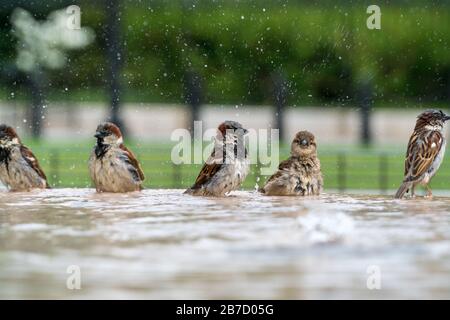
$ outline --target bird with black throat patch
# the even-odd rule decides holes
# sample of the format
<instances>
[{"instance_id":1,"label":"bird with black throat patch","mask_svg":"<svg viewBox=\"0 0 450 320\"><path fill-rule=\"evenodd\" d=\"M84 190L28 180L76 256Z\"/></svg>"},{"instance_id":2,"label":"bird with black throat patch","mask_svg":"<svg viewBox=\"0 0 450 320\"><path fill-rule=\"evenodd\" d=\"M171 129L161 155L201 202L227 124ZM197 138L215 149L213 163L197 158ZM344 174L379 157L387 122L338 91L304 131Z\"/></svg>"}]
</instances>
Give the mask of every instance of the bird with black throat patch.
<instances>
[{"instance_id":1,"label":"bird with black throat patch","mask_svg":"<svg viewBox=\"0 0 450 320\"><path fill-rule=\"evenodd\" d=\"M415 186L420 185L425 186L427 192L426 197L432 197L432 191L428 184L431 180L438 170L443 160L445 152L446 142L444 135L444 124L450 117L439 110L426 110L417 117L416 123L412 134L409 140L405 159L404 178L402 183L395 195L395 198L402 198L410 190L411 197L415 197Z\"/></svg>"},{"instance_id":2,"label":"bird with black throat patch","mask_svg":"<svg viewBox=\"0 0 450 320\"><path fill-rule=\"evenodd\" d=\"M97 140L90 157L89 162L89 169L91 178L95 185L97 192L105 192L122 193L142 190L145 177L140 164L133 153L124 145L121 131L116 125L110 122L106 122L98 125L94 136Z\"/></svg>"},{"instance_id":3,"label":"bird with black throat patch","mask_svg":"<svg viewBox=\"0 0 450 320\"><path fill-rule=\"evenodd\" d=\"M291 155L287 160L283 161L279 164L278 171L269 178L263 188L260 189L260 192L269 196L306 196L319 195L323 187L323 180L320 162L317 156L317 144L314 135L307 131L301 131L296 134L291 145Z\"/></svg>"},{"instance_id":4,"label":"bird with black throat patch","mask_svg":"<svg viewBox=\"0 0 450 320\"><path fill-rule=\"evenodd\" d=\"M14 128L3 123L0 127L0 181L11 191L29 191L33 189L42 189L49 188L46 176L33 152L22 143Z\"/></svg>"},{"instance_id":5,"label":"bird with black throat patch","mask_svg":"<svg viewBox=\"0 0 450 320\"><path fill-rule=\"evenodd\" d=\"M250 167L249 155L245 146L244 135L249 131L244 129L240 123L233 121L225 121L219 125L214 141L214 148L211 154L203 166L193 186L185 191L185 194L200 196L210 196L219 197L224 196L240 187L248 174Z\"/></svg>"}]
</instances>

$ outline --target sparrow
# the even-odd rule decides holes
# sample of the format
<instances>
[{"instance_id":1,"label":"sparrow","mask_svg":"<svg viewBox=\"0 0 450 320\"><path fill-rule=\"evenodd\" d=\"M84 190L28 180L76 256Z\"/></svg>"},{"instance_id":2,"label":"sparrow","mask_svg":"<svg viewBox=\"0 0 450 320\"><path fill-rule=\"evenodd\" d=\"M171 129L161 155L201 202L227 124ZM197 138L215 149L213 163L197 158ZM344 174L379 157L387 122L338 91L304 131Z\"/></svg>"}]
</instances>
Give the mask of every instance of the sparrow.
<instances>
[{"instance_id":1,"label":"sparrow","mask_svg":"<svg viewBox=\"0 0 450 320\"><path fill-rule=\"evenodd\" d=\"M300 131L295 136L291 145L291 155L288 160L283 161L279 164L278 171L269 178L264 186L259 191L266 195L275 196L300 196L319 195L323 187L323 180L320 162L317 156L317 146L315 138L313 134L307 131Z\"/></svg>"},{"instance_id":2,"label":"sparrow","mask_svg":"<svg viewBox=\"0 0 450 320\"><path fill-rule=\"evenodd\" d=\"M3 124L0 127L0 181L11 191L29 191L32 189L41 188L39 189L49 188L46 176L39 164L37 159L29 148L23 145L14 128Z\"/></svg>"},{"instance_id":3,"label":"sparrow","mask_svg":"<svg viewBox=\"0 0 450 320\"><path fill-rule=\"evenodd\" d=\"M97 192L113 192L117 193L126 192L138 191L142 190L142 184L145 178L144 174L138 161L133 153L123 143L123 138L120 130L114 123L106 122L98 125L94 137L98 140L91 153L89 161L89 169L91 178L95 185Z\"/></svg>"},{"instance_id":4,"label":"sparrow","mask_svg":"<svg viewBox=\"0 0 450 320\"><path fill-rule=\"evenodd\" d=\"M426 187L427 191L427 197L432 197L432 191L428 184L439 168L444 157L446 143L443 132L444 124L450 117L445 114L441 111L435 110L428 110L423 112L418 116L414 130L409 140L405 160L404 178L402 184L395 195L395 198L402 198L407 191L411 189L411 196L415 197L414 190L417 185L422 185Z\"/></svg>"},{"instance_id":5,"label":"sparrow","mask_svg":"<svg viewBox=\"0 0 450 320\"><path fill-rule=\"evenodd\" d=\"M242 127L240 123L233 121L225 121L219 125L214 141L214 148L211 154L203 166L193 186L185 191L185 194L200 196L213 196L217 197L224 196L230 192L239 188L242 183L245 179L250 169L250 162L247 150L244 144L244 135L249 131Z\"/></svg>"}]
</instances>

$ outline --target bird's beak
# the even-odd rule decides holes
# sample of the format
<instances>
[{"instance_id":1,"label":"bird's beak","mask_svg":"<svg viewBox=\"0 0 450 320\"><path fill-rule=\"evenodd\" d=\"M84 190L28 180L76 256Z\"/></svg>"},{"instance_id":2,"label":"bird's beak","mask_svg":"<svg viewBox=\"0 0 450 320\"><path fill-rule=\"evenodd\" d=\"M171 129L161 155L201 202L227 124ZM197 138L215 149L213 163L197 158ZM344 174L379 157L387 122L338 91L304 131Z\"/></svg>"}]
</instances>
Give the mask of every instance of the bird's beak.
<instances>
[{"instance_id":1,"label":"bird's beak","mask_svg":"<svg viewBox=\"0 0 450 320\"><path fill-rule=\"evenodd\" d=\"M235 133L240 133L238 134L242 133L244 135L248 133L248 130L244 128L240 127L239 128L235 128L233 129Z\"/></svg>"},{"instance_id":2,"label":"bird's beak","mask_svg":"<svg viewBox=\"0 0 450 320\"><path fill-rule=\"evenodd\" d=\"M100 139L98 138L103 138L104 136L102 133L98 132L96 132L94 136L95 138Z\"/></svg>"},{"instance_id":3,"label":"bird's beak","mask_svg":"<svg viewBox=\"0 0 450 320\"><path fill-rule=\"evenodd\" d=\"M450 116L446 115L445 117L444 115L444 121L450 120Z\"/></svg>"}]
</instances>

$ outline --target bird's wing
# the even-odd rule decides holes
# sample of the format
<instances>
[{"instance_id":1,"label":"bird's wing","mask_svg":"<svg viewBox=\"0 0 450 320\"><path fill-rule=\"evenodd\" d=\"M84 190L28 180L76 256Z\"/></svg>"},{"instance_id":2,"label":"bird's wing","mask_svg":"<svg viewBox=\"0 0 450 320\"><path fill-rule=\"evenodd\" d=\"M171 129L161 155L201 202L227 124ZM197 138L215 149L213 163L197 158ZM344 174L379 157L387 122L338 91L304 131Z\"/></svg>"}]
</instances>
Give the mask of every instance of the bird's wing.
<instances>
[{"instance_id":1,"label":"bird's wing","mask_svg":"<svg viewBox=\"0 0 450 320\"><path fill-rule=\"evenodd\" d=\"M443 141L443 137L441 133L437 131L433 131L430 133L421 134L415 133L412 135L408 144L408 148L405 163L405 181L413 181L421 177L430 167L441 149Z\"/></svg>"},{"instance_id":2,"label":"bird's wing","mask_svg":"<svg viewBox=\"0 0 450 320\"><path fill-rule=\"evenodd\" d=\"M215 157L214 150L212 154L210 157L209 157L203 166L193 186L192 185L192 189L197 189L199 188L211 179L222 167L223 163L222 159L218 158Z\"/></svg>"},{"instance_id":3,"label":"bird's wing","mask_svg":"<svg viewBox=\"0 0 450 320\"><path fill-rule=\"evenodd\" d=\"M139 178L142 182L145 178L145 176L139 162L138 161L132 151L128 149L125 145L121 144L120 147L120 149L124 151L130 164L135 168Z\"/></svg>"},{"instance_id":4,"label":"bird's wing","mask_svg":"<svg viewBox=\"0 0 450 320\"><path fill-rule=\"evenodd\" d=\"M286 160L285 160L280 163L278 167L279 170L283 170L288 169L291 167L292 160L291 158Z\"/></svg>"},{"instance_id":5,"label":"bird's wing","mask_svg":"<svg viewBox=\"0 0 450 320\"><path fill-rule=\"evenodd\" d=\"M281 162L280 163L278 167L279 170L276 172L271 176L269 178L266 182L266 184L275 179L281 176L282 173L280 171L287 169L289 169L291 165L292 160L290 159L288 159Z\"/></svg>"},{"instance_id":6,"label":"bird's wing","mask_svg":"<svg viewBox=\"0 0 450 320\"><path fill-rule=\"evenodd\" d=\"M40 166L37 159L30 149L23 145L21 145L20 150L22 156L28 164L41 178L45 180L47 187L49 187L47 180L47 178L44 172Z\"/></svg>"}]
</instances>

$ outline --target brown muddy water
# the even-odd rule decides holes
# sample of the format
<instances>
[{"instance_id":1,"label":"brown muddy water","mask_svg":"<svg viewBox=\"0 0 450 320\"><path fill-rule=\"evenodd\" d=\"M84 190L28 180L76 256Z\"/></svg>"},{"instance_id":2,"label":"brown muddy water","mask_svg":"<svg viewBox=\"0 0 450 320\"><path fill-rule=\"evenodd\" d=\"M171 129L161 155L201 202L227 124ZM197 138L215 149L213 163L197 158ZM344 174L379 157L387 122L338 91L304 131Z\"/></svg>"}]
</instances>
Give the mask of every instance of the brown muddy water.
<instances>
[{"instance_id":1,"label":"brown muddy water","mask_svg":"<svg viewBox=\"0 0 450 320\"><path fill-rule=\"evenodd\" d=\"M237 192L224 199L198 198L182 194L182 190L146 190L140 193L120 195L96 194L92 189L55 189L28 193L0 193L0 299L20 298L111 299L133 298L140 299L170 298L189 299L247 298L263 299L366 298L373 299L404 298L450 298L450 198L438 197L431 200L420 199L399 201L383 196L325 194L321 197L308 199L295 198L265 197L253 192ZM82 287L74 290L73 275Z\"/></svg>"}]
</instances>

